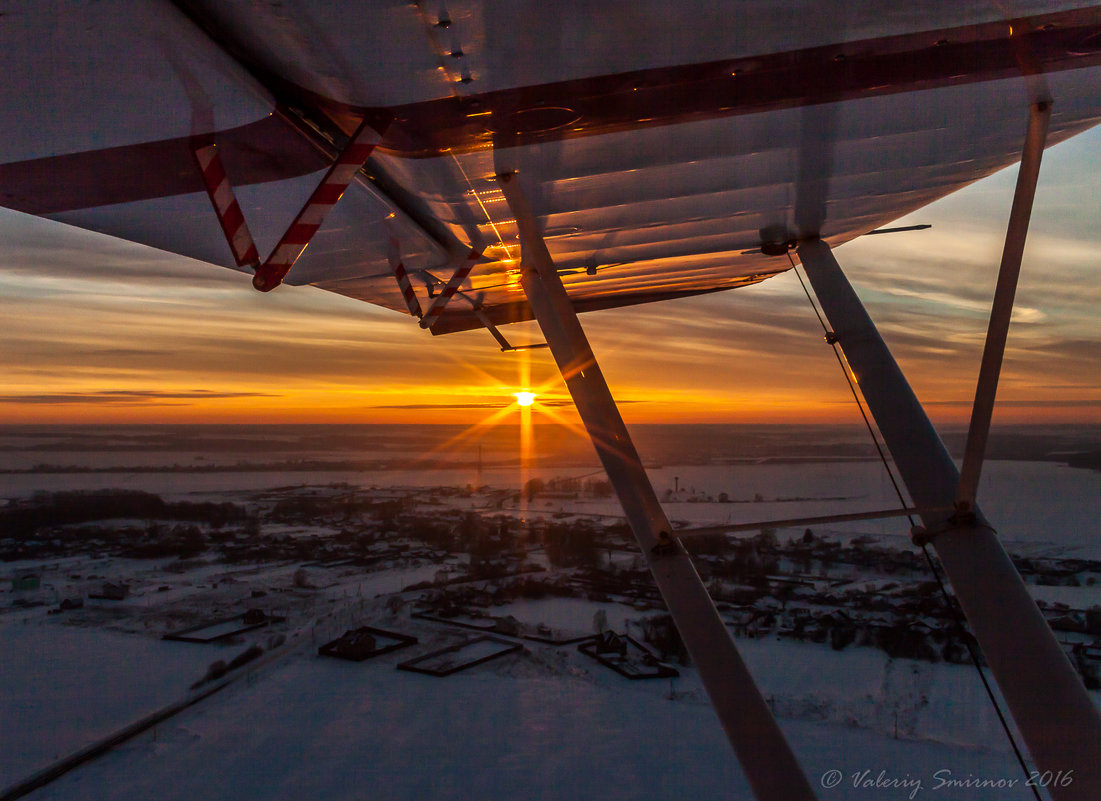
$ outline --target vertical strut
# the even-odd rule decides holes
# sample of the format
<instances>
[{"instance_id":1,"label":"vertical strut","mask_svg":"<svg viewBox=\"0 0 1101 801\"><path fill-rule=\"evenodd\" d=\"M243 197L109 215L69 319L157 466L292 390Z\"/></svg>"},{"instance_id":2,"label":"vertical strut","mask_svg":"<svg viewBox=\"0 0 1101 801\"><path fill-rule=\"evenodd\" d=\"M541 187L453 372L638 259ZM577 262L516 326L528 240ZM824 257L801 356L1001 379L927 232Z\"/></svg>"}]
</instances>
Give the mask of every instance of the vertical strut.
<instances>
[{"instance_id":1,"label":"vertical strut","mask_svg":"<svg viewBox=\"0 0 1101 801\"><path fill-rule=\"evenodd\" d=\"M992 529L977 508L966 520L928 510L953 506L960 478L952 459L826 243L816 240L802 243L797 250L821 306L845 354L915 505L923 510L922 520L991 670L1039 769L1072 777L1065 786L1048 786L1055 801L1094 801L1101 788L1101 717Z\"/></svg>"},{"instance_id":2,"label":"vertical strut","mask_svg":"<svg viewBox=\"0 0 1101 801\"><path fill-rule=\"evenodd\" d=\"M756 797L762 801L801 801L815 797L781 731L746 666L682 544L670 537L671 527L651 485L541 235L516 176L510 173L497 176L520 232L522 255L521 283L581 417L667 605Z\"/></svg>"},{"instance_id":3,"label":"vertical strut","mask_svg":"<svg viewBox=\"0 0 1101 801\"><path fill-rule=\"evenodd\" d=\"M970 512L974 505L987 441L1023 254L1051 110L1051 103L1046 101L1032 105L1000 267L980 370L957 494L957 506L961 512Z\"/></svg>"}]
</instances>

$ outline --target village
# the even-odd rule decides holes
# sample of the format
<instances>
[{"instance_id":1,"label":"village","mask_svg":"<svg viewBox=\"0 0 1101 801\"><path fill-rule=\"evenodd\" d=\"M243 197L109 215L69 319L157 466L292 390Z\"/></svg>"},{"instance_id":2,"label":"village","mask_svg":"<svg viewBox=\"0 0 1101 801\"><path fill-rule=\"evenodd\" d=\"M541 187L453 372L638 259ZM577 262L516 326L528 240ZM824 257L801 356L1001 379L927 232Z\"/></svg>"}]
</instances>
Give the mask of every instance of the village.
<instances>
[{"instance_id":1,"label":"village","mask_svg":"<svg viewBox=\"0 0 1101 801\"><path fill-rule=\"evenodd\" d=\"M563 513L585 498L606 498L609 489L602 480L533 480L520 492L481 487L360 489L341 484L234 493L227 499L170 500L142 491L42 493L0 508L0 559L10 565L4 615L40 609L73 623L178 637L195 632L190 641L233 641L254 628L291 628L324 606L339 605L353 631L353 606L386 594L389 611L483 633L568 645L604 636L614 648L637 647L640 662L687 665L687 656L626 526L613 516ZM830 649L874 648L891 658L965 664L983 660L957 609L946 598L920 549L885 546L872 535L836 536L827 531L764 529L748 535L709 534L684 541L734 637L814 642ZM1090 688L1098 689L1101 657L1101 606L1041 600L1037 602ZM1089 587L1101 577L1101 563L1081 559L1017 557L1017 568L1033 586ZM516 603L547 598L574 599L600 605L593 615L562 630L553 621L519 620L509 611ZM379 577L396 577L379 593Z\"/></svg>"}]
</instances>

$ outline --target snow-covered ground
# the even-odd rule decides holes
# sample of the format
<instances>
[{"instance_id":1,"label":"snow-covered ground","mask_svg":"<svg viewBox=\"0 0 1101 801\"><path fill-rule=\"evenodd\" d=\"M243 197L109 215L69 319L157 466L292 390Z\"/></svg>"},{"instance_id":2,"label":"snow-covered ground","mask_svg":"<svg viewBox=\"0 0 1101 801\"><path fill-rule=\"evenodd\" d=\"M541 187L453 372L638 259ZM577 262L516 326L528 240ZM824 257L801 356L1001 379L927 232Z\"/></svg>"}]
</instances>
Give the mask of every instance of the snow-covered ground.
<instances>
[{"instance_id":1,"label":"snow-covered ground","mask_svg":"<svg viewBox=\"0 0 1101 801\"><path fill-rule=\"evenodd\" d=\"M446 564L393 564L368 573L345 567L309 567L306 576L317 589L291 588L297 564L230 566L199 562L176 574L168 561L140 563L68 558L50 560L59 583L50 590L64 598L63 578L77 571L83 584L126 578L134 590L126 602L91 604L75 616L90 627L76 628L35 609L0 617L0 788L179 697L217 659L228 659L244 648L160 642L153 637L213 608L240 611L254 589L269 593L257 604L285 606L293 626L310 626L299 654L262 670L253 683L239 683L138 738L35 793L31 799L163 798L168 799L665 799L683 793L705 798L750 798L749 791L691 668L673 682L629 682L564 648L525 643L526 655L508 657L444 679L395 671L394 664L467 636L435 624L384 617L384 597L434 577ZM837 653L826 646L768 639L737 641L822 799L1031 798L972 667L890 660L879 650L852 647ZM895 503L881 467L870 462L661 468L650 471L660 494L677 483L685 491L669 500L669 517L699 525L892 507ZM984 471L983 506L1011 545L1030 551L1101 559L1101 474L1047 463L988 462ZM428 470L402 473L101 474L0 476L0 497L26 495L33 490L128 487L180 497L195 492L226 500L230 490L346 481L356 486L436 486L473 480L465 473ZM626 606L571 598L517 601L488 611L561 630L591 632L598 609L617 631L642 615ZM422 645L358 664L313 656L315 645L363 623L418 634ZM1037 597L1081 607L1101 602L1101 587L1032 587ZM619 516L615 501L542 501L538 511ZM904 522L896 519L858 524L844 530L906 545ZM938 775L1016 781L1016 786L962 790L936 787ZM516 471L485 471L484 483L515 487ZM689 502L688 498L722 493L748 503ZM578 470L532 472L532 476L574 475ZM452 506L477 503L477 498L448 500Z\"/></svg>"},{"instance_id":2,"label":"snow-covered ground","mask_svg":"<svg viewBox=\"0 0 1101 801\"><path fill-rule=\"evenodd\" d=\"M13 621L0 626L0 736L0 789L180 697L224 651L97 629L80 628L33 618L27 623Z\"/></svg>"},{"instance_id":3,"label":"snow-covered ground","mask_svg":"<svg viewBox=\"0 0 1101 801\"><path fill-rule=\"evenodd\" d=\"M323 605L321 617L311 617L297 654L264 669L248 683L239 683L30 796L35 799L136 798L194 799L348 798L415 799L429 798L662 799L684 792L704 797L751 797L692 668L673 681L630 682L580 656L574 648L524 642L525 651L444 679L397 672L395 664L470 637L468 632L387 612L387 599L357 591L351 574L312 597ZM889 659L878 649L851 647L844 650L771 638L737 641L747 663L780 720L813 783L831 783L841 770L839 787L817 786L822 799L907 799L920 778L925 798L1029 798L1019 787L953 793L934 789L937 771L1010 781L1021 776L972 667ZM182 695L214 659L227 659L243 648L165 642L98 629L78 628L41 617L4 626L0 746L3 786ZM519 600L488 611L495 615L511 614L526 623L591 632L599 610L616 630L644 616L629 607L574 598ZM418 636L420 645L359 664L314 657L315 646L363 623ZM380 571L395 594L424 568ZM893 786L864 787L858 777L865 770L897 781Z\"/></svg>"},{"instance_id":4,"label":"snow-covered ground","mask_svg":"<svg viewBox=\"0 0 1101 801\"><path fill-rule=\"evenodd\" d=\"M1041 600L1051 603L1061 603L1076 609L1086 609L1094 605L1101 605L1101 586L1096 585L1075 587L1065 586L1047 586L1030 584L1028 588L1033 597L1037 600Z\"/></svg>"},{"instance_id":5,"label":"snow-covered ground","mask_svg":"<svg viewBox=\"0 0 1101 801\"><path fill-rule=\"evenodd\" d=\"M145 735L31 795L31 799L122 798L274 800L278 799L571 799L751 798L711 708L698 699L691 670L676 683L677 700L670 700L666 682L631 682L555 651L513 656L443 679L395 671L393 663L407 657L408 651L358 664L304 655L268 672L248 686L241 683L161 726L156 738ZM999 742L992 748L970 748L889 736L848 725L781 719L808 776L823 799L879 801L910 798L916 779L928 787L920 797L1026 799L1028 791L933 792L934 772L1015 780L1021 773ZM810 647L801 661L781 650L775 656L810 678L822 667L815 657L829 650ZM852 786L862 770L911 784L890 789ZM867 679L858 669L854 676L835 676L841 695ZM840 785L824 790L836 778L832 771L841 771Z\"/></svg>"}]
</instances>

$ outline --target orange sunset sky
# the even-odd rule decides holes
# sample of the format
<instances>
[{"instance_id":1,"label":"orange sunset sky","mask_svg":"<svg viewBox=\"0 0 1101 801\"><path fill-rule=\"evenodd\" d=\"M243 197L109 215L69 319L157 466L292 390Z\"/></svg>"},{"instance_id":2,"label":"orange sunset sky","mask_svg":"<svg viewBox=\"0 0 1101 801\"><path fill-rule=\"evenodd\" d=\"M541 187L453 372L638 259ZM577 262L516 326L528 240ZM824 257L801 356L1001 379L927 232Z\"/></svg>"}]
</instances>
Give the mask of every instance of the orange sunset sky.
<instances>
[{"instance_id":1,"label":"orange sunset sky","mask_svg":"<svg viewBox=\"0 0 1101 801\"><path fill-rule=\"evenodd\" d=\"M566 392L548 352L501 354L485 330L432 338L407 316L310 288L283 287L265 296L252 290L246 275L0 209L0 366L6 379L0 394L0 423L329 422L472 423L515 401L511 393L531 387L543 402L564 401ZM748 289L581 316L627 422L855 422L859 419L843 378L794 275L790 272ZM840 248L837 255L935 421L963 422L968 416L1016 171L1014 166L897 223L933 223L930 231L865 238ZM1101 136L1097 129L1046 152L994 423L1101 421ZM513 342L538 341L537 329L528 325L503 329Z\"/></svg>"}]
</instances>

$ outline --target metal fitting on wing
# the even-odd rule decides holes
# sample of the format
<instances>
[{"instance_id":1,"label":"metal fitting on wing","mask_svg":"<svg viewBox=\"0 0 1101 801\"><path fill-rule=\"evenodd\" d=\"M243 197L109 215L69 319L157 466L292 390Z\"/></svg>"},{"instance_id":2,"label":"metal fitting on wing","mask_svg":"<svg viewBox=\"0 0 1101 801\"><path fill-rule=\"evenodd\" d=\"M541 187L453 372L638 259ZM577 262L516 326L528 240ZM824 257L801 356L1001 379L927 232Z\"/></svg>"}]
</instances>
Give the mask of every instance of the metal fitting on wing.
<instances>
[{"instance_id":1,"label":"metal fitting on wing","mask_svg":"<svg viewBox=\"0 0 1101 801\"><path fill-rule=\"evenodd\" d=\"M269 265L262 265L257 268L252 280L252 284L255 289L261 292L268 292L281 285L285 276L285 271L282 271Z\"/></svg>"},{"instance_id":2,"label":"metal fitting on wing","mask_svg":"<svg viewBox=\"0 0 1101 801\"><path fill-rule=\"evenodd\" d=\"M933 539L933 534L923 526L919 525L914 525L910 533L913 544L919 547L923 547L931 543Z\"/></svg>"}]
</instances>

